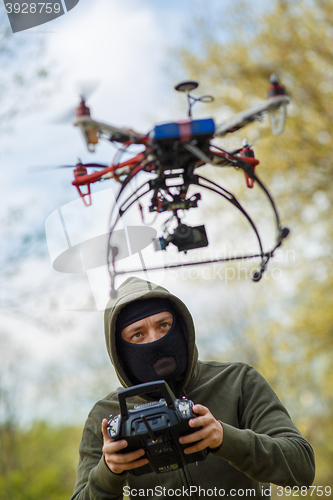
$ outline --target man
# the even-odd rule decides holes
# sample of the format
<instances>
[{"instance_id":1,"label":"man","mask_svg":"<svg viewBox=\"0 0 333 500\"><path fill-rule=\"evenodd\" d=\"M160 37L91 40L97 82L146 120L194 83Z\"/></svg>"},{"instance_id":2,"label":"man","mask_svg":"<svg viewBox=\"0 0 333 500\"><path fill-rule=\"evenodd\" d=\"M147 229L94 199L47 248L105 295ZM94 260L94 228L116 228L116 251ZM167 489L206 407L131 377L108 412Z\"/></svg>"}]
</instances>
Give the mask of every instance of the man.
<instances>
[{"instance_id":1,"label":"man","mask_svg":"<svg viewBox=\"0 0 333 500\"><path fill-rule=\"evenodd\" d=\"M249 496L256 498L269 498L269 483L285 486L305 488L311 485L314 477L314 456L312 448L295 427L286 410L268 384L255 369L243 363L200 362L197 358L192 317L184 303L164 288L136 278L129 278L119 287L117 299L110 300L105 312L105 333L108 352L122 386L126 387L155 380L166 380L178 398L184 395L195 403L194 412L198 415L188 423L197 430L188 436L180 438L180 442L188 445L186 454L208 448L210 452L204 461L188 464L184 469L160 474L151 473L139 476L129 475L127 471L147 464L143 449L126 454L127 440L113 441L107 434L107 416L119 414L118 393L113 392L95 405L89 415L82 436L77 480L72 500L101 500L122 499L125 491L132 498L139 496L146 498L168 498L173 496L197 499L202 496L243 498ZM129 408L144 402L142 397L127 399Z\"/></svg>"}]
</instances>

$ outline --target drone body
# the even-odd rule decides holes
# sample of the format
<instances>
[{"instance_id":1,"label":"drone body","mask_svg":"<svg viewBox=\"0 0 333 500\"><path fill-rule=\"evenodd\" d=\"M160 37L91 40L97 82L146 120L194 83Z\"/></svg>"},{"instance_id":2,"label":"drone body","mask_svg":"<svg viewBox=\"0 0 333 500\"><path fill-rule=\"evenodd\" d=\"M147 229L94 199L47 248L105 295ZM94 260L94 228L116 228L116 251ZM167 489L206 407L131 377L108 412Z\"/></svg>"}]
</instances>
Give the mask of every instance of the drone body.
<instances>
[{"instance_id":1,"label":"drone body","mask_svg":"<svg viewBox=\"0 0 333 500\"><path fill-rule=\"evenodd\" d=\"M145 150L122 163L114 162L109 165L91 164L82 164L79 159L74 169L74 184L87 207L91 202L90 184L109 178L115 179L121 186L115 203L118 203L131 180L140 172L146 172L155 175L129 195L118 207L118 214L110 226L108 259L111 282L111 295L115 294L115 276L143 270L130 270L120 271L116 269L118 250L112 241L112 235L118 222L134 203L138 203L141 210L140 199L148 193L152 193L149 207L149 211L157 214L168 211L172 213L170 220L176 221L177 226L171 234L165 226L165 234L154 242L156 249L165 250L170 243L176 246L179 252L208 246L208 239L204 226L191 227L183 224L178 211L189 210L198 206L201 194L197 193L188 198L188 189L192 185L207 189L220 195L229 202L245 216L255 233L258 241L259 251L257 255L261 260L259 268L251 278L255 281L259 281L270 259L283 240L288 234L290 230L281 227L277 210L272 197L254 171L259 162L246 140L238 151L229 152L215 146L211 141L216 137L222 137L238 130L250 123L261 118L265 114L269 114L273 133L277 135L283 131L286 115L286 107L290 101L275 75L271 75L267 100L246 111L239 113L217 126L212 118L192 120L192 107L197 102L212 102L212 96L194 97L189 93L197 87L198 83L193 81L183 82L175 86L176 90L187 94L188 108L188 118L180 121L156 125L149 134L140 134L130 129L116 127L91 119L90 110L82 99L77 109L74 125L80 128L89 150L94 151L96 144L102 139L122 144L121 152L125 151L133 144L141 144ZM227 166L243 170L247 187L251 189L256 182L267 196L275 215L277 230L276 243L270 251L264 251L258 231L252 219L233 194L211 180L198 174L197 169L206 164L210 164L216 167ZM241 256L232 258L227 258L167 266L163 268L177 267L253 257L254 256ZM102 169L88 174L89 167L96 167Z\"/></svg>"}]
</instances>

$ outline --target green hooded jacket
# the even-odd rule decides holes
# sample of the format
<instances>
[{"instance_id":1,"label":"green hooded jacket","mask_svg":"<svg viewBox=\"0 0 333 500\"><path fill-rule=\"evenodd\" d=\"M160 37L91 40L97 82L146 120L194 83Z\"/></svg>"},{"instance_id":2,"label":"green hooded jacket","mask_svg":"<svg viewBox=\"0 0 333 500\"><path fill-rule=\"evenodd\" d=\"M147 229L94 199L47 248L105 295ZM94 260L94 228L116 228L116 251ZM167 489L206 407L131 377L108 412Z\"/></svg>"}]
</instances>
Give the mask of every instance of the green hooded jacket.
<instances>
[{"instance_id":1,"label":"green hooded jacket","mask_svg":"<svg viewBox=\"0 0 333 500\"><path fill-rule=\"evenodd\" d=\"M120 413L117 394L121 388L109 394L95 405L89 415L84 428L79 450L80 455L76 483L72 500L103 500L122 499L124 494L130 494L131 499L137 497L155 499L175 497L182 499L198 499L202 496L244 498L270 498L270 483L304 489L312 484L314 477L314 454L310 445L302 436L293 423L287 411L264 378L252 367L243 363L223 363L215 361L199 362L192 317L184 303L161 286L136 278L129 278L118 288L118 297L110 300L105 311L105 335L108 352L123 388L133 385L122 368L117 356L115 344L115 322L120 311L128 302L153 297L167 298L172 301L180 317L188 346L188 362L183 384L183 392L192 401L208 407L214 417L222 423L224 434L222 445L217 451L209 453L206 460L188 465L183 469L161 474L150 473L138 477L125 472L116 475L107 467L102 453L103 439L101 429L102 419ZM128 408L144 403L144 399L138 396L127 399Z\"/></svg>"}]
</instances>

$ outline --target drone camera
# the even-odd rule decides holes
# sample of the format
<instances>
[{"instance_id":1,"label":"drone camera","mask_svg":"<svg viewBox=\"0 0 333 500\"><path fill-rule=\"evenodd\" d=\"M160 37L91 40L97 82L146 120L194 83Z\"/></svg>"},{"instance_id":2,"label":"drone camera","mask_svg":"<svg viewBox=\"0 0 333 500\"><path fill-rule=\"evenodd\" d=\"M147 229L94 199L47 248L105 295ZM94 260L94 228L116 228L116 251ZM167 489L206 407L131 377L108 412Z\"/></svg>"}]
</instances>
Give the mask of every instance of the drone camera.
<instances>
[{"instance_id":1,"label":"drone camera","mask_svg":"<svg viewBox=\"0 0 333 500\"><path fill-rule=\"evenodd\" d=\"M161 237L155 240L155 250L165 250L169 243L173 243L178 249L178 251L187 251L193 249L200 248L208 246L208 240L206 232L204 225L194 227L188 226L184 224L179 224L173 233L165 238Z\"/></svg>"}]
</instances>

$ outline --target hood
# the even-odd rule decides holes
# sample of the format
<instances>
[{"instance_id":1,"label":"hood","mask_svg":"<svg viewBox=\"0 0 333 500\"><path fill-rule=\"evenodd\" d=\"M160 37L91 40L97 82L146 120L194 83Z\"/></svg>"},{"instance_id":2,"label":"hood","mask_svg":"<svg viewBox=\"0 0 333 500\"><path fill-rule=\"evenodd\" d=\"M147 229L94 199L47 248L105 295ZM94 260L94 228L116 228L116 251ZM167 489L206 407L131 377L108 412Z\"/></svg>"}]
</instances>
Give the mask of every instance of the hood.
<instances>
[{"instance_id":1,"label":"hood","mask_svg":"<svg viewBox=\"0 0 333 500\"><path fill-rule=\"evenodd\" d=\"M133 301L151 298L168 298L173 304L177 313L183 329L187 344L188 352L188 360L182 388L184 391L194 381L196 374L198 354L195 342L195 331L192 317L189 311L183 302L177 297L173 295L166 289L151 282L134 277L129 277L117 290L117 298L111 298L106 307L104 317L105 337L108 354L115 369L118 377L121 383L124 387L129 387L133 385L121 365L116 352L115 335L116 320L118 315L122 308Z\"/></svg>"}]
</instances>

